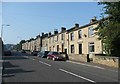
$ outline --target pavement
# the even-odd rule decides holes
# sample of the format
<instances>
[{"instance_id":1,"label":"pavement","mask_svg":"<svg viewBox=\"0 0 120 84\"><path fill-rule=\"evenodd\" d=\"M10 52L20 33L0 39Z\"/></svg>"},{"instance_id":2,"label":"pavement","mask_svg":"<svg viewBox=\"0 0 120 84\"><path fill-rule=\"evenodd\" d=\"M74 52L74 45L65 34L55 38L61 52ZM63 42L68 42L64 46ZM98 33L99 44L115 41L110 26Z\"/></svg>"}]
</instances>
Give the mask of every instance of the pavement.
<instances>
[{"instance_id":1,"label":"pavement","mask_svg":"<svg viewBox=\"0 0 120 84\"><path fill-rule=\"evenodd\" d=\"M111 83L118 84L118 69L116 68L106 66L98 64L90 63L77 62L69 60L67 61L57 61L49 60L45 58L41 58L36 56L32 56L28 54L18 53L13 53L13 56L8 56L4 57L4 62L3 64L5 68L3 71L3 83L12 82L62 82L60 83L64 82L81 83L93 83L108 82L109 84Z\"/></svg>"}]
</instances>

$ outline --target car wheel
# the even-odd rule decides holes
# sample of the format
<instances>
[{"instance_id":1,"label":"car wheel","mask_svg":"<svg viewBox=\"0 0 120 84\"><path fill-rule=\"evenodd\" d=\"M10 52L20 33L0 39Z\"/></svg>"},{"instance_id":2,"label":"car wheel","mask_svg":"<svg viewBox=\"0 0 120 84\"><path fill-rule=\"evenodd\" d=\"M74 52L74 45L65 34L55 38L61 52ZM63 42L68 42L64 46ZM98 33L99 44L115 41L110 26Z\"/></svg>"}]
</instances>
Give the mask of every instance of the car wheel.
<instances>
[{"instance_id":1,"label":"car wheel","mask_svg":"<svg viewBox=\"0 0 120 84\"><path fill-rule=\"evenodd\" d=\"M52 60L55 61L55 58L53 56Z\"/></svg>"}]
</instances>

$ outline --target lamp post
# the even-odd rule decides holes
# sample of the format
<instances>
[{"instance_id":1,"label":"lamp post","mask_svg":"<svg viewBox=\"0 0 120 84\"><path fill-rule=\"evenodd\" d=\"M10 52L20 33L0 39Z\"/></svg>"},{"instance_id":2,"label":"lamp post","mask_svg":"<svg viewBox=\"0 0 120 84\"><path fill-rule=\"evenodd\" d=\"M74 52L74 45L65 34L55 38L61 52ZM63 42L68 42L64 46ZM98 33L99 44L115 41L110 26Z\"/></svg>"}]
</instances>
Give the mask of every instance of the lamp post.
<instances>
[{"instance_id":1,"label":"lamp post","mask_svg":"<svg viewBox=\"0 0 120 84\"><path fill-rule=\"evenodd\" d=\"M3 36L3 27L6 26L11 26L8 24L2 24L1 33L1 40Z\"/></svg>"},{"instance_id":2,"label":"lamp post","mask_svg":"<svg viewBox=\"0 0 120 84\"><path fill-rule=\"evenodd\" d=\"M2 52L4 51L3 46L3 40L2 42L3 38L3 26L11 26L7 24L5 25L6 24L2 24L1 31L1 46L0 44L1 48L0 51L1 51L0 55L1 54L0 58L1 56L0 61L2 58L2 65L4 61L2 57L4 53ZM2 71L3 73L4 68L3 64L2 66L1 64L2 70L1 72L3 76L3 74ZM2 82L3 79L0 80Z\"/></svg>"}]
</instances>

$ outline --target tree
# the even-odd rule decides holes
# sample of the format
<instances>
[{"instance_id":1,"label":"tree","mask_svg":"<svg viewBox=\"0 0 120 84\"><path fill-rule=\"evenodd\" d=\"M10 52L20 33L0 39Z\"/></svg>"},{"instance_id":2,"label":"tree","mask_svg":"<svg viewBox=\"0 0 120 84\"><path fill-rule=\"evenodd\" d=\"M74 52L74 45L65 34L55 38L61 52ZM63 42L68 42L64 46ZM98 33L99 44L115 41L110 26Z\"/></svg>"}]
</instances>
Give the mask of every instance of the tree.
<instances>
[{"instance_id":1,"label":"tree","mask_svg":"<svg viewBox=\"0 0 120 84\"><path fill-rule=\"evenodd\" d=\"M25 43L25 40L22 40L19 42L20 44Z\"/></svg>"},{"instance_id":2,"label":"tree","mask_svg":"<svg viewBox=\"0 0 120 84\"><path fill-rule=\"evenodd\" d=\"M22 50L22 44L26 42L25 40L21 40L18 45L19 46L19 50Z\"/></svg>"},{"instance_id":3,"label":"tree","mask_svg":"<svg viewBox=\"0 0 120 84\"><path fill-rule=\"evenodd\" d=\"M17 50L22 50L22 44L26 42L25 40L21 40L18 44L14 46L14 49Z\"/></svg>"},{"instance_id":4,"label":"tree","mask_svg":"<svg viewBox=\"0 0 120 84\"><path fill-rule=\"evenodd\" d=\"M97 34L99 37L98 39L102 40L103 44L104 44L103 47L105 52L110 55L120 56L120 2L101 2L97 4L105 6L103 8L103 10L105 12L102 13L103 17L102 19L99 23L98 27L94 29L98 31ZM105 15L109 15L108 16L107 18L104 18Z\"/></svg>"}]
</instances>

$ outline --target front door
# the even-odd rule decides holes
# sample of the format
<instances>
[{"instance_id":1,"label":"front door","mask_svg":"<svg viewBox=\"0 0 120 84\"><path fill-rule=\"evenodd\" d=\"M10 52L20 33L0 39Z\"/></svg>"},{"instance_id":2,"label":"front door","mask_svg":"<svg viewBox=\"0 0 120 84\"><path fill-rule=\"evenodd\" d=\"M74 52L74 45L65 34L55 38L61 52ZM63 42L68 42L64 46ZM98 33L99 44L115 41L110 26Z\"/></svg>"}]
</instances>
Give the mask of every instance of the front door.
<instances>
[{"instance_id":1,"label":"front door","mask_svg":"<svg viewBox=\"0 0 120 84\"><path fill-rule=\"evenodd\" d=\"M67 49L65 49L65 53L67 54Z\"/></svg>"},{"instance_id":2,"label":"front door","mask_svg":"<svg viewBox=\"0 0 120 84\"><path fill-rule=\"evenodd\" d=\"M63 51L64 49L64 45L62 43L62 52L65 52Z\"/></svg>"},{"instance_id":3,"label":"front door","mask_svg":"<svg viewBox=\"0 0 120 84\"><path fill-rule=\"evenodd\" d=\"M57 45L57 52L59 52L59 45Z\"/></svg>"},{"instance_id":4,"label":"front door","mask_svg":"<svg viewBox=\"0 0 120 84\"><path fill-rule=\"evenodd\" d=\"M82 54L82 44L79 44L79 54Z\"/></svg>"}]
</instances>

